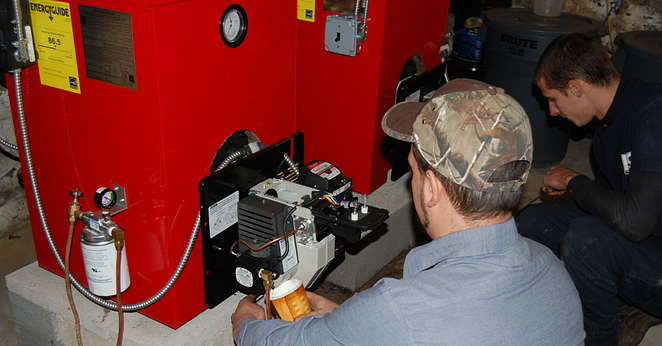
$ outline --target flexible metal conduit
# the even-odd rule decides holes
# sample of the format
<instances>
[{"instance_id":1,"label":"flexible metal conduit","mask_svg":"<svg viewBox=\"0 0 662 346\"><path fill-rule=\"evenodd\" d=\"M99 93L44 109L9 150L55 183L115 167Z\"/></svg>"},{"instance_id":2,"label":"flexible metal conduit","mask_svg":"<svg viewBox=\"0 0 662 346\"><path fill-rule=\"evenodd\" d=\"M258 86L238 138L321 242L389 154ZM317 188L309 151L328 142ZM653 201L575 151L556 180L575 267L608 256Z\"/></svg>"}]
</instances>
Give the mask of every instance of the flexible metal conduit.
<instances>
[{"instance_id":1,"label":"flexible metal conduit","mask_svg":"<svg viewBox=\"0 0 662 346\"><path fill-rule=\"evenodd\" d=\"M64 263L54 242L45 216L43 204L41 200L32 160L27 129L25 119L22 96L21 73L21 69L14 69L14 79L18 117L26 163L36 205L41 223L49 245L60 267L64 272ZM175 283L183 270L187 262L196 240L200 223L200 214L198 213L193 230L190 237L185 251L176 269L164 287L153 296L143 302L122 306L124 311L135 311L148 307L164 296ZM102 298L93 294L86 288L70 273L69 278L76 289L83 295L97 304L108 309L117 310L117 306L116 302L108 299Z\"/></svg>"},{"instance_id":2,"label":"flexible metal conduit","mask_svg":"<svg viewBox=\"0 0 662 346\"><path fill-rule=\"evenodd\" d=\"M17 49L15 53L15 59L19 62L25 62L28 60L27 55L27 51L26 44L25 40L23 36L23 29L21 26L23 22L22 17L22 13L20 10L20 5L19 0L14 0L13 2L14 16L15 20L14 25L14 30L18 36L17 38L18 42L13 42L17 45Z\"/></svg>"},{"instance_id":3,"label":"flexible metal conduit","mask_svg":"<svg viewBox=\"0 0 662 346\"><path fill-rule=\"evenodd\" d=\"M364 0L363 3L363 19L361 27L361 32L358 36L358 40L362 42L366 40L366 36L367 34L366 30L368 14L368 6L369 0ZM354 16L358 20L359 16L359 12L361 1L357 0L356 3Z\"/></svg>"},{"instance_id":4,"label":"flexible metal conduit","mask_svg":"<svg viewBox=\"0 0 662 346\"><path fill-rule=\"evenodd\" d=\"M215 171L218 171L226 167L232 163L240 158L250 155L250 152L245 150L241 149L227 156ZM290 157L286 154L284 154L284 159L289 166L297 177L299 178L300 172L296 165Z\"/></svg>"},{"instance_id":5,"label":"flexible metal conduit","mask_svg":"<svg viewBox=\"0 0 662 346\"><path fill-rule=\"evenodd\" d=\"M60 267L64 271L65 267L64 263L54 242L45 216L43 204L41 200L32 160L22 98L21 69L19 68L14 70L14 82L19 123L26 163L36 205L41 223L49 245ZM179 264L166 284L154 295L146 300L138 303L127 305L122 305L123 310L128 312L143 309L153 304L160 299L170 290L181 274L191 253L199 231L200 221L200 214L198 213L185 251L180 260ZM70 273L69 277L72 283L77 290L86 297L97 304L105 308L113 310L117 310L117 304L115 301L99 297L92 293L86 288ZM232 154L222 162L216 170L217 171L224 168L233 161L247 154L241 150ZM292 160L285 154L284 156L287 162L295 171L298 177L299 172Z\"/></svg>"},{"instance_id":6,"label":"flexible metal conduit","mask_svg":"<svg viewBox=\"0 0 662 346\"><path fill-rule=\"evenodd\" d=\"M215 171L216 172L224 168L236 160L244 156L248 156L248 152L244 150L241 149L231 154L227 157L226 157Z\"/></svg>"},{"instance_id":7,"label":"flexible metal conduit","mask_svg":"<svg viewBox=\"0 0 662 346\"><path fill-rule=\"evenodd\" d=\"M362 25L362 31L360 40L363 41L365 41L367 36L367 30L368 10L369 0L365 0L364 3L364 19Z\"/></svg>"},{"instance_id":8,"label":"flexible metal conduit","mask_svg":"<svg viewBox=\"0 0 662 346\"><path fill-rule=\"evenodd\" d=\"M300 173L296 165L290 157L286 154L284 154L284 158L286 162L290 167L294 173L297 177L297 179L300 175Z\"/></svg>"},{"instance_id":9,"label":"flexible metal conduit","mask_svg":"<svg viewBox=\"0 0 662 346\"><path fill-rule=\"evenodd\" d=\"M25 41L23 37L23 32L21 26L22 20L21 13L19 9L20 7L19 0L14 0L13 2L14 16L15 20L14 25L14 29L16 33L18 33L17 51L14 53L16 54L15 59L19 62L26 62ZM13 144L6 141L2 138L0 138L0 143L9 149L18 150L18 146ZM20 73L20 69L16 69L14 73Z\"/></svg>"},{"instance_id":10,"label":"flexible metal conduit","mask_svg":"<svg viewBox=\"0 0 662 346\"><path fill-rule=\"evenodd\" d=\"M18 150L18 146L13 144L6 141L2 138L0 136L0 144L1 144L10 149L17 150Z\"/></svg>"},{"instance_id":11,"label":"flexible metal conduit","mask_svg":"<svg viewBox=\"0 0 662 346\"><path fill-rule=\"evenodd\" d=\"M361 32L358 36L358 40L362 42L365 41L366 36L367 34L365 30L366 30L366 26L368 23L368 1L370 0L364 0L363 3L363 22L361 25ZM354 9L354 16L358 21L359 15L359 8L361 8L361 0L357 0L356 2L356 6Z\"/></svg>"}]
</instances>

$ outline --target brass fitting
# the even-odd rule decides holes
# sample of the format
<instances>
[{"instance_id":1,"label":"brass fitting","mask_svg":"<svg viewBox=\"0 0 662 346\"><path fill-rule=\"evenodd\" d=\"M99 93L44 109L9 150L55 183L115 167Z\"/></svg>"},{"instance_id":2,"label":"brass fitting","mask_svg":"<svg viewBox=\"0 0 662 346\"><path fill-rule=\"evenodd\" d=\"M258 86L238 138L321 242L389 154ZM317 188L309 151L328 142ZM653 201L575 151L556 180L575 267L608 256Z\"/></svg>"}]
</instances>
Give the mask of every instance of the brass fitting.
<instances>
[{"instance_id":1,"label":"brass fitting","mask_svg":"<svg viewBox=\"0 0 662 346\"><path fill-rule=\"evenodd\" d=\"M78 198L84 195L83 192L78 189L70 190L70 194L73 198L69 205L68 211L69 219L69 223L74 226L75 224L82 214L81 210L81 206Z\"/></svg>"},{"instance_id":2,"label":"brass fitting","mask_svg":"<svg viewBox=\"0 0 662 346\"><path fill-rule=\"evenodd\" d=\"M265 290L265 293L269 291L271 288L273 284L273 273L270 271L263 269L259 271L259 276L262 278Z\"/></svg>"},{"instance_id":3,"label":"brass fitting","mask_svg":"<svg viewBox=\"0 0 662 346\"><path fill-rule=\"evenodd\" d=\"M117 251L122 251L124 244L125 234L124 230L118 227L112 229L111 234L114 240L114 244Z\"/></svg>"}]
</instances>

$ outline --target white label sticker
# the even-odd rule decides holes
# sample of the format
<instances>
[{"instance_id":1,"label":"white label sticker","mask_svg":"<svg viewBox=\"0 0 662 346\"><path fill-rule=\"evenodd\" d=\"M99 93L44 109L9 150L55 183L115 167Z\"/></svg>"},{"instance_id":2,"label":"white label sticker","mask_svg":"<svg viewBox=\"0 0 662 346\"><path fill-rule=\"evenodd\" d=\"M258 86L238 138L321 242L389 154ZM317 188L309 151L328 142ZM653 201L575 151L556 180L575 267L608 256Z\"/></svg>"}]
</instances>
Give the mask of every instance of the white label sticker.
<instances>
[{"instance_id":1,"label":"white label sticker","mask_svg":"<svg viewBox=\"0 0 662 346\"><path fill-rule=\"evenodd\" d=\"M621 154L622 163L623 167L624 175L629 175L631 164L631 151L626 153Z\"/></svg>"},{"instance_id":2,"label":"white label sticker","mask_svg":"<svg viewBox=\"0 0 662 346\"><path fill-rule=\"evenodd\" d=\"M330 180L337 176L341 173L339 169L330 163L326 162L319 161L312 164L308 167L311 171L313 173L325 179Z\"/></svg>"},{"instance_id":3,"label":"white label sticker","mask_svg":"<svg viewBox=\"0 0 662 346\"><path fill-rule=\"evenodd\" d=\"M312 173L319 175L320 173L321 172L325 170L329 167L331 166L331 164L327 162L323 162L319 161L310 165L309 168L310 169Z\"/></svg>"},{"instance_id":4,"label":"white label sticker","mask_svg":"<svg viewBox=\"0 0 662 346\"><path fill-rule=\"evenodd\" d=\"M235 277L237 282L243 286L248 287L250 287L249 288L253 286L253 277L251 272L245 268L241 267L236 267L235 272Z\"/></svg>"},{"instance_id":5,"label":"white label sticker","mask_svg":"<svg viewBox=\"0 0 662 346\"><path fill-rule=\"evenodd\" d=\"M208 215L210 235L210 239L214 237L233 225L238 222L238 210L239 192L235 191L234 193L219 201L212 205L208 209Z\"/></svg>"},{"instance_id":6,"label":"white label sticker","mask_svg":"<svg viewBox=\"0 0 662 346\"><path fill-rule=\"evenodd\" d=\"M89 224L90 228L91 228L96 231L99 231L99 220L96 219L92 217L90 218L90 222Z\"/></svg>"},{"instance_id":7,"label":"white label sticker","mask_svg":"<svg viewBox=\"0 0 662 346\"><path fill-rule=\"evenodd\" d=\"M332 195L334 196L338 196L339 195L345 191L353 185L350 183L348 183L346 184L334 191L333 191Z\"/></svg>"},{"instance_id":8,"label":"white label sticker","mask_svg":"<svg viewBox=\"0 0 662 346\"><path fill-rule=\"evenodd\" d=\"M283 259L282 264L283 268L283 272L286 272L291 269L298 264L297 251L295 241L295 236L291 236L286 239L289 245L289 251L287 256ZM280 250L281 254L285 253L286 247L285 239L281 239L279 242Z\"/></svg>"}]
</instances>

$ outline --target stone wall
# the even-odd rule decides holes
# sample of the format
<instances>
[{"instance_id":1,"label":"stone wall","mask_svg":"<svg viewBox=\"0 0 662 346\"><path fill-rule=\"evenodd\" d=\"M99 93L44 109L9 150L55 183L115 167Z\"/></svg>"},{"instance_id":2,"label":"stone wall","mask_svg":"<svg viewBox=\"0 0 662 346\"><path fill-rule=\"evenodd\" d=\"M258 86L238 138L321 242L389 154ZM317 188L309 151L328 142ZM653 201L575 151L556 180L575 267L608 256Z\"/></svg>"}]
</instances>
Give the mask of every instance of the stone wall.
<instances>
[{"instance_id":1,"label":"stone wall","mask_svg":"<svg viewBox=\"0 0 662 346\"><path fill-rule=\"evenodd\" d=\"M657 31L662 30L662 2L658 0L625 0L620 2L619 6L610 14L609 21L612 39L620 33L642 30L651 31ZM565 12L592 17L604 21L607 15L607 0L565 0L563 10ZM608 49L611 49L610 38L608 34L603 36L603 42ZM613 5L614 1L610 0L608 4Z\"/></svg>"},{"instance_id":2,"label":"stone wall","mask_svg":"<svg viewBox=\"0 0 662 346\"><path fill-rule=\"evenodd\" d=\"M18 158L18 151L10 149L4 146L0 145L0 239L11 233L15 229L20 227L27 223L29 219L24 189L19 185L18 176L20 165ZM15 145L16 142L11 114L8 94L6 89L0 87L0 138L7 142Z\"/></svg>"},{"instance_id":3,"label":"stone wall","mask_svg":"<svg viewBox=\"0 0 662 346\"><path fill-rule=\"evenodd\" d=\"M614 38L620 33L640 30L653 31L657 31L662 30L662 1L658 0L622 0L616 9L611 12L609 20L612 36ZM563 12L565 12L595 18L605 22L608 13L607 0L564 0L563 7ZM513 7L531 7L535 0L512 0ZM603 37L603 42L608 49L612 49L608 32L606 31ZM613 0L609 0L609 8L611 8L615 2ZM606 23L604 28L607 29Z\"/></svg>"}]
</instances>

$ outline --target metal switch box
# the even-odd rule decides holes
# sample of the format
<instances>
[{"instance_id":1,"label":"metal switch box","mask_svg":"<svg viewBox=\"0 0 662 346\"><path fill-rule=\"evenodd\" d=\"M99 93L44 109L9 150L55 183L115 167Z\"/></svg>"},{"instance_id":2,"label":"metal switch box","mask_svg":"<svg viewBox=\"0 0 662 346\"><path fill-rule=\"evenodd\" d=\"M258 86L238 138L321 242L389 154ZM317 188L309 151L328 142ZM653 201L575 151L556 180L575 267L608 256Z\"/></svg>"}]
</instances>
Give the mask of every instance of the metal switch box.
<instances>
[{"instance_id":1,"label":"metal switch box","mask_svg":"<svg viewBox=\"0 0 662 346\"><path fill-rule=\"evenodd\" d=\"M343 55L354 56L357 54L358 21L353 17L331 15L327 17L325 29L325 47L326 51Z\"/></svg>"}]
</instances>

